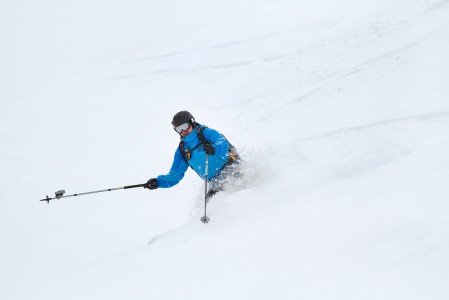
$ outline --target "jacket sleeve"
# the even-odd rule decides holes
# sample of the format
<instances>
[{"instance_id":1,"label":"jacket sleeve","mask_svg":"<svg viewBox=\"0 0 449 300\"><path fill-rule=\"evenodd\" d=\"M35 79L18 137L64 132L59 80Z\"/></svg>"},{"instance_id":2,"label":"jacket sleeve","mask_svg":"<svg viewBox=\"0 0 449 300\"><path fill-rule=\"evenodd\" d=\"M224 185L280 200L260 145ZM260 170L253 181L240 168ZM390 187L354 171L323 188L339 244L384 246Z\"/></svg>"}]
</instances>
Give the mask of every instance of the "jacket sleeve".
<instances>
[{"instance_id":1,"label":"jacket sleeve","mask_svg":"<svg viewBox=\"0 0 449 300\"><path fill-rule=\"evenodd\" d=\"M162 188L169 188L179 183L182 178L184 177L185 173L188 168L188 164L187 163L182 156L180 152L179 148L177 148L172 166L168 174L166 175L161 175L156 178L159 182L159 187Z\"/></svg>"},{"instance_id":2,"label":"jacket sleeve","mask_svg":"<svg viewBox=\"0 0 449 300\"><path fill-rule=\"evenodd\" d=\"M211 141L213 146L215 147L216 151L215 155L216 155L220 156L225 162L227 159L229 148L229 143L225 137L217 131L213 129L207 128L206 128L203 133L205 138L210 141Z\"/></svg>"}]
</instances>

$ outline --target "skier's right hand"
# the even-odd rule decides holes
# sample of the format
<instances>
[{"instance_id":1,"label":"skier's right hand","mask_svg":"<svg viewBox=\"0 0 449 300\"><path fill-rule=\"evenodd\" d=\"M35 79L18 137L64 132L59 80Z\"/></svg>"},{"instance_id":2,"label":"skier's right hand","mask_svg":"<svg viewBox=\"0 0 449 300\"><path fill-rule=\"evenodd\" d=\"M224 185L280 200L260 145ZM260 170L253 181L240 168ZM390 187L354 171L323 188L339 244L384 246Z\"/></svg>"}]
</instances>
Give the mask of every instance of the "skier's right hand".
<instances>
[{"instance_id":1,"label":"skier's right hand","mask_svg":"<svg viewBox=\"0 0 449 300\"><path fill-rule=\"evenodd\" d=\"M159 181L155 178L152 178L147 181L147 182L143 187L151 190L156 189L157 189L159 185Z\"/></svg>"}]
</instances>

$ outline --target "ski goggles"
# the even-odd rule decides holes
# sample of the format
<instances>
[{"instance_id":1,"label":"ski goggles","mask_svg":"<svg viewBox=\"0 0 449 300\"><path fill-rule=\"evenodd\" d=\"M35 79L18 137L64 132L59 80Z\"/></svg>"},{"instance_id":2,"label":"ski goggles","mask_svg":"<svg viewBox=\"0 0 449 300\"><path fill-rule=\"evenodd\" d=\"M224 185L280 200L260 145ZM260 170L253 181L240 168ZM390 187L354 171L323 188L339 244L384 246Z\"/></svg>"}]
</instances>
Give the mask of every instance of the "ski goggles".
<instances>
[{"instance_id":1,"label":"ski goggles","mask_svg":"<svg viewBox=\"0 0 449 300\"><path fill-rule=\"evenodd\" d=\"M186 123L181 124L175 127L174 128L175 131L180 134L181 134L183 130L184 131L188 130L190 126L190 123L186 122Z\"/></svg>"}]
</instances>

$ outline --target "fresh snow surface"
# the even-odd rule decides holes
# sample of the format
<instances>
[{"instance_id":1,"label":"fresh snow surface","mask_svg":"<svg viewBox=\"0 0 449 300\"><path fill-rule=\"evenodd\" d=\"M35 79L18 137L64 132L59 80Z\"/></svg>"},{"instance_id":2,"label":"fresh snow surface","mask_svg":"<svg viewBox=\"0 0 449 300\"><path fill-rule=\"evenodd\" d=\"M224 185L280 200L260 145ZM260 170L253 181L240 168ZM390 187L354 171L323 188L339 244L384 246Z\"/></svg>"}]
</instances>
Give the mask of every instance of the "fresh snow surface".
<instances>
[{"instance_id":1,"label":"fresh snow surface","mask_svg":"<svg viewBox=\"0 0 449 300\"><path fill-rule=\"evenodd\" d=\"M25 98L0 103L1 164L0 215L0 299L381 299L449 299L449 2L440 0L314 1L267 1L239 14L163 42ZM198 121L224 133L239 149L247 162L246 175L241 185L217 195L208 205L209 225L199 221L203 211L203 182L191 169L180 184L170 189L117 191L52 201L49 205L38 200L63 188L70 194L145 182L149 178L168 172L179 140L170 123L174 112L189 109Z\"/></svg>"}]
</instances>

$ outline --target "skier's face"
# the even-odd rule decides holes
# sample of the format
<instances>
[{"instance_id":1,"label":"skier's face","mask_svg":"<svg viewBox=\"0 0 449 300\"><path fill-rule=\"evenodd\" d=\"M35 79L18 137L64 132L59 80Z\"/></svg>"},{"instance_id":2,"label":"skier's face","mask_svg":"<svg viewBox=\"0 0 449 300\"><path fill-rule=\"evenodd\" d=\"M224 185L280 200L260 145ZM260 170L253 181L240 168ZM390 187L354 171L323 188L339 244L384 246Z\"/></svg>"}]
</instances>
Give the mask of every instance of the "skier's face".
<instances>
[{"instance_id":1,"label":"skier's face","mask_svg":"<svg viewBox=\"0 0 449 300\"><path fill-rule=\"evenodd\" d=\"M186 130L182 130L181 132L181 136L184 137L191 133L193 129L193 128L189 122L190 127L189 125L189 128Z\"/></svg>"}]
</instances>

